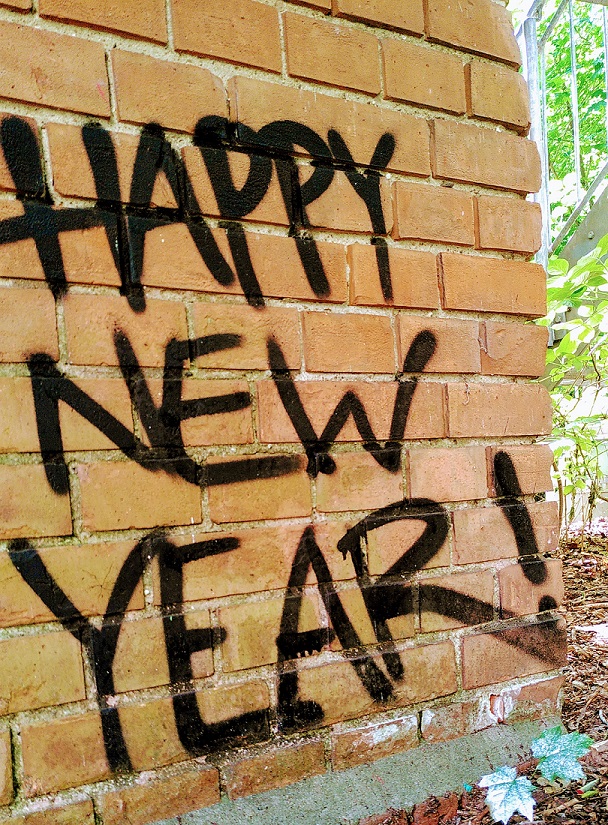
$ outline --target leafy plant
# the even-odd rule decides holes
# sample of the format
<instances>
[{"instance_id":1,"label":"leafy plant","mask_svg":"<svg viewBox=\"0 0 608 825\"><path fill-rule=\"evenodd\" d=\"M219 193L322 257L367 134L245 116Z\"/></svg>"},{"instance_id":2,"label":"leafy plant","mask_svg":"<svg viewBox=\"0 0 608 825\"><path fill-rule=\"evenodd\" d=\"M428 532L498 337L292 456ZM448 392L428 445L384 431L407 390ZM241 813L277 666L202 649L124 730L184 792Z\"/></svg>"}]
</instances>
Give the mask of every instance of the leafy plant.
<instances>
[{"instance_id":1,"label":"leafy plant","mask_svg":"<svg viewBox=\"0 0 608 825\"><path fill-rule=\"evenodd\" d=\"M478 783L480 787L487 788L486 802L493 818L497 821L506 824L514 813L518 812L529 819L533 819L533 812L535 801L532 795L534 788L533 784L527 778L518 776L517 769L509 766L503 766L492 774L484 776Z\"/></svg>"}]
</instances>

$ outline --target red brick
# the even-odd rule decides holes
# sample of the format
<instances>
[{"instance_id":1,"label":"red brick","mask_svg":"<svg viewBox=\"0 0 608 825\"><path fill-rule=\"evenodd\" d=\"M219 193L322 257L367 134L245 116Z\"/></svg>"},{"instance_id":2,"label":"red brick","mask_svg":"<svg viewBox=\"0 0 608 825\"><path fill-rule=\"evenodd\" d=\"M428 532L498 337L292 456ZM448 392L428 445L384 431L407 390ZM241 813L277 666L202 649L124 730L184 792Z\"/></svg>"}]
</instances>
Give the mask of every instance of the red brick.
<instances>
[{"instance_id":1,"label":"red brick","mask_svg":"<svg viewBox=\"0 0 608 825\"><path fill-rule=\"evenodd\" d=\"M0 278L13 279L17 273L22 279L41 281L45 279L44 271L33 238L24 238L24 239L0 245ZM21 218L25 212L22 200L0 200L0 220L4 221L16 218ZM62 233L61 238L65 238L67 233Z\"/></svg>"},{"instance_id":2,"label":"red brick","mask_svg":"<svg viewBox=\"0 0 608 825\"><path fill-rule=\"evenodd\" d=\"M197 366L206 368L227 369L268 369L267 341L271 338L275 339L282 349L288 367L292 369L300 369L300 343L298 314L295 309L269 307L261 310L241 305L225 305L196 303L193 309L195 335L200 336L219 334L238 334L241 338L240 345L234 348L204 355L197 359Z\"/></svg>"},{"instance_id":3,"label":"red brick","mask_svg":"<svg viewBox=\"0 0 608 825\"><path fill-rule=\"evenodd\" d=\"M409 451L409 496L413 498L427 498L437 501L461 501L484 498L488 495L488 487L485 463L485 451L483 447L470 446L455 448L414 448Z\"/></svg>"},{"instance_id":4,"label":"red brick","mask_svg":"<svg viewBox=\"0 0 608 825\"><path fill-rule=\"evenodd\" d=\"M392 0L333 0L332 9L334 17L344 17L391 29L395 29L417 34L422 34L424 29L424 21L423 6L421 0L401 0L397 3Z\"/></svg>"},{"instance_id":5,"label":"red brick","mask_svg":"<svg viewBox=\"0 0 608 825\"><path fill-rule=\"evenodd\" d=\"M529 95L526 81L523 75L505 66L473 60L468 65L466 70L467 80L468 114L484 119L496 121L515 128L522 133L526 133L530 125Z\"/></svg>"},{"instance_id":6,"label":"red brick","mask_svg":"<svg viewBox=\"0 0 608 825\"><path fill-rule=\"evenodd\" d=\"M495 188L524 193L539 191L541 181L540 160L536 144L529 140L506 132L498 132L488 128L446 120L434 120L434 174L437 178L481 184Z\"/></svg>"},{"instance_id":7,"label":"red brick","mask_svg":"<svg viewBox=\"0 0 608 825\"><path fill-rule=\"evenodd\" d=\"M103 795L98 803L103 817L104 825L146 825L151 821L178 816L220 802L218 769L199 765L191 769L172 776L150 779Z\"/></svg>"},{"instance_id":8,"label":"red brick","mask_svg":"<svg viewBox=\"0 0 608 825\"><path fill-rule=\"evenodd\" d=\"M421 631L425 633L484 623L493 619L494 588L494 578L491 570L483 570L472 573L461 573L437 578L425 579L420 582L420 597ZM459 608L457 594L486 603L476 607L463 601L463 607ZM442 592L446 590L453 591L455 595L449 598ZM454 608L454 616L444 610Z\"/></svg>"},{"instance_id":9,"label":"red brick","mask_svg":"<svg viewBox=\"0 0 608 825\"><path fill-rule=\"evenodd\" d=\"M385 132L390 132L396 140L396 150L386 168L427 177L430 173L429 142L428 124L425 120L377 106L371 103L359 103L310 91L291 88L250 78L240 77L234 80L231 93L231 119L256 130L275 120L294 120L314 130L325 140L329 128L338 130L349 148L355 162L360 165L369 164L379 140Z\"/></svg>"},{"instance_id":10,"label":"red brick","mask_svg":"<svg viewBox=\"0 0 608 825\"><path fill-rule=\"evenodd\" d=\"M7 805L12 802L14 795L12 768L11 743L10 731L7 730L0 732L0 805Z\"/></svg>"},{"instance_id":11,"label":"red brick","mask_svg":"<svg viewBox=\"0 0 608 825\"><path fill-rule=\"evenodd\" d=\"M332 734L332 766L334 770L343 770L383 758L416 747L418 743L416 716L406 716L356 729L334 730Z\"/></svg>"},{"instance_id":12,"label":"red brick","mask_svg":"<svg viewBox=\"0 0 608 825\"><path fill-rule=\"evenodd\" d=\"M444 290L444 308L488 312L496 312L541 317L546 314L546 275L544 269L538 264L512 260L503 260L465 255L441 253Z\"/></svg>"},{"instance_id":13,"label":"red brick","mask_svg":"<svg viewBox=\"0 0 608 825\"><path fill-rule=\"evenodd\" d=\"M403 498L403 485L401 469L396 473L390 473L377 462L372 455L366 452L340 453L332 456L336 465L336 471L330 475L320 474L316 478L317 498L317 509L322 512L338 512L352 510L374 509L383 507Z\"/></svg>"},{"instance_id":14,"label":"red brick","mask_svg":"<svg viewBox=\"0 0 608 825\"><path fill-rule=\"evenodd\" d=\"M4 288L0 290L0 361L24 362L32 354L44 352L54 359L59 357L54 300L49 290L45 287L37 289Z\"/></svg>"},{"instance_id":15,"label":"red brick","mask_svg":"<svg viewBox=\"0 0 608 825\"><path fill-rule=\"evenodd\" d=\"M234 799L265 791L270 791L315 776L325 773L325 764L324 747L322 742L307 742L302 744L273 749L269 752L231 764L225 769L226 784L229 798Z\"/></svg>"},{"instance_id":16,"label":"red brick","mask_svg":"<svg viewBox=\"0 0 608 825\"><path fill-rule=\"evenodd\" d=\"M482 328L481 365L483 375L518 375L538 377L544 373L547 352L548 328L532 324L521 324L487 321Z\"/></svg>"},{"instance_id":17,"label":"red brick","mask_svg":"<svg viewBox=\"0 0 608 825\"><path fill-rule=\"evenodd\" d=\"M440 109L459 114L466 111L464 61L455 55L407 42L394 39L382 40L385 77L385 95L387 99L402 101L429 108Z\"/></svg>"},{"instance_id":18,"label":"red brick","mask_svg":"<svg viewBox=\"0 0 608 825\"><path fill-rule=\"evenodd\" d=\"M517 557L518 551L513 531L501 507L488 507L458 510L453 513L454 531L454 564L468 564ZM557 545L559 533L557 502L536 502L526 505L531 518L538 547L540 553L554 551Z\"/></svg>"},{"instance_id":19,"label":"red brick","mask_svg":"<svg viewBox=\"0 0 608 825\"><path fill-rule=\"evenodd\" d=\"M147 301L145 313L136 314L132 311L124 297L117 295L69 294L64 300L64 310L67 334L68 358L73 364L118 366L119 361L114 342L114 334L118 329L128 338L141 366L164 366L166 344L173 338L184 339L188 337L184 306L175 302L151 300Z\"/></svg>"},{"instance_id":20,"label":"red brick","mask_svg":"<svg viewBox=\"0 0 608 825\"><path fill-rule=\"evenodd\" d=\"M306 381L296 381L296 387L306 412L318 436L322 433L332 414L346 393L353 393L363 405L376 438L380 440L389 439L391 422L397 389L397 383L379 382ZM443 414L443 387L439 383L418 383L414 393L405 431L405 438L438 438L445 435L445 426ZM259 437L261 442L275 443L298 442L298 437L289 417L282 404L274 381L257 381L256 386L258 398L257 408ZM363 438L356 428L353 418L349 417L345 425L336 437L336 441L362 442Z\"/></svg>"},{"instance_id":21,"label":"red brick","mask_svg":"<svg viewBox=\"0 0 608 825\"><path fill-rule=\"evenodd\" d=\"M398 329L400 349L399 360L404 363L406 355L416 336L425 330L432 333L436 342L436 349L424 368L424 372L459 373L475 373L480 371L479 325L477 321L416 316L400 315Z\"/></svg>"},{"instance_id":22,"label":"red brick","mask_svg":"<svg viewBox=\"0 0 608 825\"><path fill-rule=\"evenodd\" d=\"M331 22L287 12L284 18L287 64L289 75L343 88L352 89L374 95L379 94L381 87L379 61L379 45L376 37L362 30L344 27Z\"/></svg>"},{"instance_id":23,"label":"red brick","mask_svg":"<svg viewBox=\"0 0 608 825\"><path fill-rule=\"evenodd\" d=\"M560 713L560 692L566 677L557 677L531 684L503 690L499 695L490 695L489 700L490 713L500 722L508 721L511 723L530 719L556 715Z\"/></svg>"},{"instance_id":24,"label":"red brick","mask_svg":"<svg viewBox=\"0 0 608 825\"><path fill-rule=\"evenodd\" d=\"M541 245L542 217L540 205L514 198L482 197L477 197L478 233L477 248L532 253L537 252Z\"/></svg>"},{"instance_id":25,"label":"red brick","mask_svg":"<svg viewBox=\"0 0 608 825\"><path fill-rule=\"evenodd\" d=\"M305 312L303 318L304 358L307 370L314 372L357 372L389 373L394 372L396 367L392 331L389 318L385 316L356 314L345 315Z\"/></svg>"},{"instance_id":26,"label":"red brick","mask_svg":"<svg viewBox=\"0 0 608 825\"><path fill-rule=\"evenodd\" d=\"M565 620L559 619L521 627L505 629L492 633L473 635L462 639L463 675L463 685L466 690L555 669L566 665L566 641Z\"/></svg>"},{"instance_id":27,"label":"red brick","mask_svg":"<svg viewBox=\"0 0 608 825\"><path fill-rule=\"evenodd\" d=\"M221 80L202 67L175 63L116 49L112 53L112 64L116 87L118 113L121 120L137 123L157 122L163 127L185 132L192 132L199 118L204 115L227 116L227 101Z\"/></svg>"},{"instance_id":28,"label":"red brick","mask_svg":"<svg viewBox=\"0 0 608 825\"><path fill-rule=\"evenodd\" d=\"M111 774L104 747L100 716L97 712L23 727L21 733L24 770L23 789L28 798L109 778Z\"/></svg>"},{"instance_id":29,"label":"red brick","mask_svg":"<svg viewBox=\"0 0 608 825\"><path fill-rule=\"evenodd\" d=\"M531 557L525 561L502 568L499 572L501 615L506 618L537 613L547 609L554 609L562 605L564 594L561 560L555 559L542 559Z\"/></svg>"},{"instance_id":30,"label":"red brick","mask_svg":"<svg viewBox=\"0 0 608 825\"><path fill-rule=\"evenodd\" d=\"M426 32L429 39L455 46L464 50L495 58L517 67L522 63L514 34L510 14L504 7L489 0L480 0L476 3L466 4L458 3L453 0L429 0L427 7Z\"/></svg>"},{"instance_id":31,"label":"red brick","mask_svg":"<svg viewBox=\"0 0 608 825\"><path fill-rule=\"evenodd\" d=\"M0 25L0 60L3 70L0 80L0 96L41 106L68 110L103 117L110 117L110 107L104 45L87 40L3 21Z\"/></svg>"},{"instance_id":32,"label":"red brick","mask_svg":"<svg viewBox=\"0 0 608 825\"><path fill-rule=\"evenodd\" d=\"M433 309L439 306L439 297L436 258L432 253L408 250L395 247L388 247L388 253L393 291L393 299L388 301L383 296L379 275L375 247L371 245L355 244L348 247L348 259L350 270L350 303L354 305L391 305L397 307L426 308Z\"/></svg>"},{"instance_id":33,"label":"red brick","mask_svg":"<svg viewBox=\"0 0 608 825\"><path fill-rule=\"evenodd\" d=\"M553 459L553 453L551 447L545 444L532 444L534 445L514 446L510 445L503 447L488 448L488 460L492 482L490 488L490 496L499 494L496 489L496 480L493 475L494 460L497 453L506 451L514 467L522 494L527 495L535 495L541 492L548 492L553 490L553 482L551 474ZM500 494L505 495L504 490Z\"/></svg>"},{"instance_id":34,"label":"red brick","mask_svg":"<svg viewBox=\"0 0 608 825\"><path fill-rule=\"evenodd\" d=\"M71 535L72 525L69 495L58 495L53 492L47 480L44 464L28 464L26 465L0 465L0 487L3 491L2 501L0 505L0 522L3 526L0 534L2 538L56 536Z\"/></svg>"},{"instance_id":35,"label":"red brick","mask_svg":"<svg viewBox=\"0 0 608 825\"><path fill-rule=\"evenodd\" d=\"M340 589L339 593L331 599L333 604L340 605L355 630L356 638L340 637L337 634L329 646L331 650L337 651L378 644L378 633L370 615L366 600L369 597L381 600L385 592L389 598L395 596L396 591L393 582L385 585L376 584L368 588L357 585L349 589ZM387 625L393 639L398 640L410 638L415 635L414 617L412 611L407 615L403 615L387 620ZM409 585L403 585L403 592L407 593Z\"/></svg>"},{"instance_id":36,"label":"red brick","mask_svg":"<svg viewBox=\"0 0 608 825\"><path fill-rule=\"evenodd\" d=\"M435 708L423 709L421 716L421 733L423 741L428 743L447 741L473 732L477 729L477 719L479 710L477 702L464 702Z\"/></svg>"},{"instance_id":37,"label":"red brick","mask_svg":"<svg viewBox=\"0 0 608 825\"><path fill-rule=\"evenodd\" d=\"M0 453L25 452L35 452L39 450L39 443L30 378L0 378Z\"/></svg>"},{"instance_id":38,"label":"red brick","mask_svg":"<svg viewBox=\"0 0 608 825\"><path fill-rule=\"evenodd\" d=\"M228 0L219 4L200 5L196 0L172 0L172 10L175 46L176 50L264 69L280 73L282 66L278 13L275 9L253 0Z\"/></svg>"},{"instance_id":39,"label":"red brick","mask_svg":"<svg viewBox=\"0 0 608 825\"><path fill-rule=\"evenodd\" d=\"M85 0L77 0L73 3L66 0L42 0L39 4L39 12L42 17L51 17L59 20L121 33L159 42L167 43L167 31L165 15L165 5L163 0L146 0L135 5L122 3L118 0L103 0L92 5Z\"/></svg>"},{"instance_id":40,"label":"red brick","mask_svg":"<svg viewBox=\"0 0 608 825\"><path fill-rule=\"evenodd\" d=\"M8 191L18 191L9 169L4 149L0 146L0 189ZM40 154L41 154L40 143L40 130L38 125L35 120L19 115L18 119L21 125L27 125L30 131L34 133ZM3 112L0 115L0 121L3 122L8 119L14 119L15 115ZM23 0L27 5L22 7L29 9L31 5L31 0ZM36 187L32 190L28 189L29 194L40 194L35 191ZM8 3L2 3L2 5L13 5ZM8 202L3 202L3 207Z\"/></svg>"},{"instance_id":41,"label":"red brick","mask_svg":"<svg viewBox=\"0 0 608 825\"><path fill-rule=\"evenodd\" d=\"M60 244L66 277L68 283L95 284L109 286L120 287L121 283L118 269L115 262L105 229L100 226L87 229L67 232L60 234Z\"/></svg>"},{"instance_id":42,"label":"red brick","mask_svg":"<svg viewBox=\"0 0 608 825\"><path fill-rule=\"evenodd\" d=\"M469 193L442 186L415 185L398 181L395 185L395 222L394 237L401 239L430 240L469 246L473 246L475 242L473 199Z\"/></svg>"},{"instance_id":43,"label":"red brick","mask_svg":"<svg viewBox=\"0 0 608 825\"><path fill-rule=\"evenodd\" d=\"M295 460L294 466L288 473L266 476L262 471L256 479L237 481L223 485L211 486L208 491L210 516L214 523L249 521L261 519L292 518L310 515L312 507L310 481L305 469L305 462L301 456L284 456L274 455L277 461L277 472L281 473L282 462L291 458ZM232 459L209 459L208 464L211 468L221 463L229 465ZM236 458L237 462L244 459Z\"/></svg>"},{"instance_id":44,"label":"red brick","mask_svg":"<svg viewBox=\"0 0 608 825\"><path fill-rule=\"evenodd\" d=\"M49 808L14 819L6 820L7 825L95 825L95 820L92 801L88 798L86 801L62 807Z\"/></svg>"},{"instance_id":45,"label":"red brick","mask_svg":"<svg viewBox=\"0 0 608 825\"><path fill-rule=\"evenodd\" d=\"M409 552L415 543L422 536L427 524L421 519L406 519L393 522L367 532L366 539L369 571L372 576L383 575L404 556ZM439 549L420 569L425 569L450 566L450 557L449 538L447 538Z\"/></svg>"},{"instance_id":46,"label":"red brick","mask_svg":"<svg viewBox=\"0 0 608 825\"><path fill-rule=\"evenodd\" d=\"M373 233L373 228L367 207L348 180L345 172L335 171L332 182L324 194L306 207L307 226L350 232ZM391 211L391 200L390 185L386 177L379 177L380 195L387 234L391 232L393 219ZM298 165L298 170L302 187L316 168L312 166Z\"/></svg>"},{"instance_id":47,"label":"red brick","mask_svg":"<svg viewBox=\"0 0 608 825\"><path fill-rule=\"evenodd\" d=\"M548 391L540 385L502 384L470 384L450 383L447 388L448 396L448 430L451 437L479 437L521 435L549 435L552 429L552 404Z\"/></svg>"}]
</instances>

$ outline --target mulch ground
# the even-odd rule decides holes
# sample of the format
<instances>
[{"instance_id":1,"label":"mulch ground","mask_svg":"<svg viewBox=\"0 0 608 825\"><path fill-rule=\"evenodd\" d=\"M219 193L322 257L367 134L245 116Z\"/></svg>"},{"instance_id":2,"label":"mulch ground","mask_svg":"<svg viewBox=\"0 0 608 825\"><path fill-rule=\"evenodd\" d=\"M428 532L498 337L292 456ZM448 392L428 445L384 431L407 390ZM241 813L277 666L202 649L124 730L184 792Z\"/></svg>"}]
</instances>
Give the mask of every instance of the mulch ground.
<instances>
[{"instance_id":1,"label":"mulch ground","mask_svg":"<svg viewBox=\"0 0 608 825\"><path fill-rule=\"evenodd\" d=\"M608 626L604 628L606 633L583 630L589 626L608 625L608 520L599 520L583 535L575 533L563 540L556 554L564 563L565 600L563 610L567 620L569 644L568 665L562 719L568 730L589 734L597 744L581 762L586 775L584 782L572 783L566 787L544 784L534 795L536 800L535 817L532 821L518 815L512 817L508 825L579 825L585 823L608 825ZM411 811L390 811L366 820L360 825L490 825L494 822L485 804L485 791L475 787L471 793L449 794L439 799L431 798ZM536 786L545 781L534 774L534 763L518 765L519 773L532 777ZM582 785L595 780L594 795L582 800L580 789Z\"/></svg>"}]
</instances>

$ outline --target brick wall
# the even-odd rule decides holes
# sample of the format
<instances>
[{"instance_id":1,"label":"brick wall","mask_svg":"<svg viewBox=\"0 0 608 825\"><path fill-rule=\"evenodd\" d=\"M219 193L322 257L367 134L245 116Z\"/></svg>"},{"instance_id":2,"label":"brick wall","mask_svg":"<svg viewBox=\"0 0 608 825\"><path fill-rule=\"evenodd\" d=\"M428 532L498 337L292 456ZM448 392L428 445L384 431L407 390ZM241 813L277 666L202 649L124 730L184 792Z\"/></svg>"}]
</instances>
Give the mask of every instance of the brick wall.
<instances>
[{"instance_id":1,"label":"brick wall","mask_svg":"<svg viewBox=\"0 0 608 825\"><path fill-rule=\"evenodd\" d=\"M544 272L530 260L540 241L540 214L524 197L540 186L537 148L527 140L528 102L508 13L491 0L463 4L443 0L274 0L96 0L4 0L0 13L0 486L0 821L32 825L135 825L292 782L556 707L564 649L559 565L542 557L557 541L556 511L538 495L550 488L550 450L534 441L550 431L550 402L544 390L528 380L543 371L546 333L529 322L545 313Z\"/></svg>"}]
</instances>

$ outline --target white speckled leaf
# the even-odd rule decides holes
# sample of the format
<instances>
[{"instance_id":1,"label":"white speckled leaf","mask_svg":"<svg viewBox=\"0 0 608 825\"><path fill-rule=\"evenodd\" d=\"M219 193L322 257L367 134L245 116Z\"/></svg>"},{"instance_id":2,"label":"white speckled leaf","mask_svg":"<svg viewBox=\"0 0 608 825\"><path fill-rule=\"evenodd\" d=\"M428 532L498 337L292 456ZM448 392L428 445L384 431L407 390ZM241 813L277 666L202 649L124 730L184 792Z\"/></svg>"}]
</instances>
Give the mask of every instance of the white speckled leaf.
<instances>
[{"instance_id":1,"label":"white speckled leaf","mask_svg":"<svg viewBox=\"0 0 608 825\"><path fill-rule=\"evenodd\" d=\"M532 753L539 761L538 767L543 777L552 782L556 779L571 780L584 779L584 773L578 760L588 752L594 741L589 737L575 732L565 735L561 727L557 726L546 731L532 743Z\"/></svg>"},{"instance_id":2,"label":"white speckled leaf","mask_svg":"<svg viewBox=\"0 0 608 825\"><path fill-rule=\"evenodd\" d=\"M526 777L518 777L517 769L507 766L503 766L493 773L485 776L478 783L480 787L488 788L486 800L491 815L497 822L501 822L506 825L513 814L519 812L528 819L532 821L535 802L532 795L533 785Z\"/></svg>"}]
</instances>

